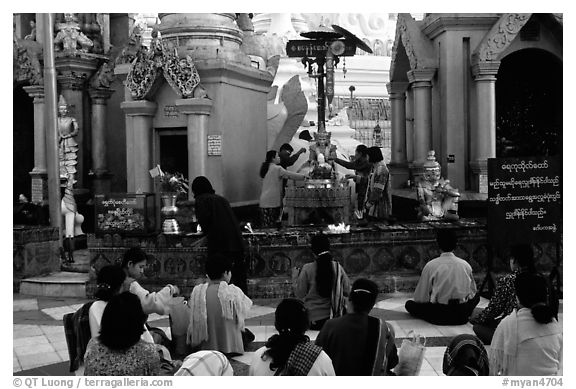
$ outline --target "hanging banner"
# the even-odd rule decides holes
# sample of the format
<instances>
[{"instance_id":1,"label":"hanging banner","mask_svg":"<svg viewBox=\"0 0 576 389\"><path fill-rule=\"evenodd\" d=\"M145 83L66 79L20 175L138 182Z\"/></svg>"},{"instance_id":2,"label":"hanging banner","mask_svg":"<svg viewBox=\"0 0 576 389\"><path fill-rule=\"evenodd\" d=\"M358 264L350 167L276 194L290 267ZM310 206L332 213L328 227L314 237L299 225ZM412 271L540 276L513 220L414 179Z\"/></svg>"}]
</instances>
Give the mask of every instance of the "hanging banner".
<instances>
[{"instance_id":1,"label":"hanging banner","mask_svg":"<svg viewBox=\"0 0 576 389\"><path fill-rule=\"evenodd\" d=\"M334 76L334 56L331 50L332 49L328 49L326 56L326 97L328 101L328 104L331 104L334 97L334 89L335 85Z\"/></svg>"}]
</instances>

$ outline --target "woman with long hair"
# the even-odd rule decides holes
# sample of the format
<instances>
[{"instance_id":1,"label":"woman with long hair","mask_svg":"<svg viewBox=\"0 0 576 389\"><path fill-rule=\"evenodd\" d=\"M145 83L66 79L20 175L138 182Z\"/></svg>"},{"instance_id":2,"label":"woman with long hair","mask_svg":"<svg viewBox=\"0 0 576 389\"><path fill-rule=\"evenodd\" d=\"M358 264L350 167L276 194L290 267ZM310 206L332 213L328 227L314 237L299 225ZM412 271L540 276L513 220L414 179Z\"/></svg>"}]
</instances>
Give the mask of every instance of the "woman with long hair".
<instances>
[{"instance_id":1,"label":"woman with long hair","mask_svg":"<svg viewBox=\"0 0 576 389\"><path fill-rule=\"evenodd\" d=\"M382 155L380 148L374 146L367 149L368 160L372 166L368 179L368 184L365 207L367 214L369 220L378 221L390 220L392 213L392 203L390 185L390 174Z\"/></svg>"},{"instance_id":2,"label":"woman with long hair","mask_svg":"<svg viewBox=\"0 0 576 389\"><path fill-rule=\"evenodd\" d=\"M126 274L122 268L118 265L109 265L100 269L97 276L96 290L94 296L97 300L92 304L89 310L89 321L92 339L100 334L100 326L103 313L105 308L112 297L122 292L124 290L123 285L126 278Z\"/></svg>"},{"instance_id":3,"label":"woman with long hair","mask_svg":"<svg viewBox=\"0 0 576 389\"><path fill-rule=\"evenodd\" d=\"M249 371L250 376L278 376L282 375L289 376L322 376L335 375L331 360L321 348L313 343L305 333L308 329L310 324L308 310L302 301L290 298L281 301L275 312L275 327L278 333L269 338L264 346L255 352Z\"/></svg>"},{"instance_id":4,"label":"woman with long hair","mask_svg":"<svg viewBox=\"0 0 576 389\"><path fill-rule=\"evenodd\" d=\"M139 376L160 375L160 356L154 345L141 339L146 319L142 306L138 297L130 292L124 292L112 297L105 308L102 317L100 335L89 342L84 359L85 365L85 375L130 376Z\"/></svg>"},{"instance_id":5,"label":"woman with long hair","mask_svg":"<svg viewBox=\"0 0 576 389\"><path fill-rule=\"evenodd\" d=\"M280 157L275 150L271 150L266 153L266 157L260 168L260 177L263 179L262 184L262 188L259 205L261 214L261 227L273 227L281 221L283 199L282 195L283 189L283 179L304 180L306 176L302 174L288 171L279 165L280 161Z\"/></svg>"},{"instance_id":6,"label":"woman with long hair","mask_svg":"<svg viewBox=\"0 0 576 389\"><path fill-rule=\"evenodd\" d=\"M514 284L519 308L503 319L496 329L491 343L490 362L490 374L512 376L519 375L530 376L559 375L561 366L563 342L562 328L555 316L557 315L556 304L550 292L548 282L541 274L527 273L517 274Z\"/></svg>"},{"instance_id":7,"label":"woman with long hair","mask_svg":"<svg viewBox=\"0 0 576 389\"><path fill-rule=\"evenodd\" d=\"M512 273L504 276L499 279L494 292L487 307L476 317L470 320L473 325L473 329L476 335L482 340L484 344L490 344L495 330L502 319L510 314L517 306L517 300L514 286L514 282L518 274L523 273L535 273L534 258L534 253L531 244L527 243L522 243L511 246L509 263Z\"/></svg>"},{"instance_id":8,"label":"woman with long hair","mask_svg":"<svg viewBox=\"0 0 576 389\"><path fill-rule=\"evenodd\" d=\"M319 234L312 237L311 242L311 248L316 258L314 262L305 264L302 269L294 268L292 276L295 296L303 300L310 313L311 329L320 330L325 322L331 318L343 316L345 303L344 296L348 296L350 288L350 282L346 273L340 264L334 260L330 250L330 243L326 235Z\"/></svg>"}]
</instances>

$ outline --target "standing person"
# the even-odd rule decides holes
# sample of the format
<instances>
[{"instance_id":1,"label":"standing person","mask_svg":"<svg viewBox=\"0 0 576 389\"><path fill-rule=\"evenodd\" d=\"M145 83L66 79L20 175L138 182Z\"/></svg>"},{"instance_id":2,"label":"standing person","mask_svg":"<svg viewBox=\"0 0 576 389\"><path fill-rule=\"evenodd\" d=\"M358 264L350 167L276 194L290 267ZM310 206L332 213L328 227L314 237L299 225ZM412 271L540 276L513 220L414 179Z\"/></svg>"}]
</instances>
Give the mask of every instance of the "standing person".
<instances>
[{"instance_id":1,"label":"standing person","mask_svg":"<svg viewBox=\"0 0 576 389\"><path fill-rule=\"evenodd\" d=\"M190 322L187 333L188 344L194 347L198 347L202 350L215 350L227 354L244 354L244 348L242 338L242 332L245 328L244 321L252 305L252 301L244 294L240 288L230 284L232 265L230 259L219 253L209 258L206 264L206 270L208 282L195 286L191 294L189 302L190 308Z\"/></svg>"},{"instance_id":2,"label":"standing person","mask_svg":"<svg viewBox=\"0 0 576 389\"><path fill-rule=\"evenodd\" d=\"M535 273L533 248L530 244L518 244L511 247L510 267L513 272L500 278L497 284L493 295L487 307L478 315L469 321L473 324L473 329L476 335L481 339L484 344L490 344L495 330L502 319L512 313L518 306L514 286L514 282L518 274L526 272L529 273Z\"/></svg>"},{"instance_id":3,"label":"standing person","mask_svg":"<svg viewBox=\"0 0 576 389\"><path fill-rule=\"evenodd\" d=\"M386 322L369 315L376 302L378 294L378 287L373 281L366 279L358 279L353 284L348 300L347 313L341 317L328 320L323 327L316 339L316 344L324 350L332 360L336 375L343 376L389 375L391 370L398 362L397 350L394 341L394 335L393 331Z\"/></svg>"},{"instance_id":4,"label":"standing person","mask_svg":"<svg viewBox=\"0 0 576 389\"><path fill-rule=\"evenodd\" d=\"M405 305L406 311L412 315L434 324L441 325L459 325L467 323L470 316L479 301L480 296L476 294L476 286L470 264L464 260L454 255L453 251L457 244L457 238L453 229L440 229L437 233L437 242L442 253L440 256L428 262L423 269L414 294L414 300L408 300Z\"/></svg>"},{"instance_id":5,"label":"standing person","mask_svg":"<svg viewBox=\"0 0 576 389\"><path fill-rule=\"evenodd\" d=\"M365 207L368 219L375 221L390 220L392 213L392 203L390 185L390 173L384 161L380 148L374 146L367 149L368 159L369 163L373 166L369 175Z\"/></svg>"},{"instance_id":6,"label":"standing person","mask_svg":"<svg viewBox=\"0 0 576 389\"><path fill-rule=\"evenodd\" d=\"M138 297L128 292L124 292L111 298L104 310L101 325L100 335L89 342L84 359L86 376L152 376L160 374L160 356L154 345L142 340L141 336L146 318Z\"/></svg>"},{"instance_id":7,"label":"standing person","mask_svg":"<svg viewBox=\"0 0 576 389\"><path fill-rule=\"evenodd\" d=\"M368 149L365 145L361 144L355 148L355 156L353 161L346 161L339 158L333 158L329 157L328 160L332 160L342 166L348 169L355 170L355 175L346 175L346 178L350 178L354 179L356 185L357 203L357 215L358 219L363 219L365 208L366 195L368 184L368 178L371 171L372 167L368 159Z\"/></svg>"},{"instance_id":8,"label":"standing person","mask_svg":"<svg viewBox=\"0 0 576 389\"><path fill-rule=\"evenodd\" d=\"M306 152L306 149L302 147L293 155L292 154L294 150L292 146L287 143L285 143L280 146L279 152L279 156L280 160L279 164L282 168L287 169L295 163L298 159L301 154Z\"/></svg>"},{"instance_id":9,"label":"standing person","mask_svg":"<svg viewBox=\"0 0 576 389\"><path fill-rule=\"evenodd\" d=\"M321 348L313 343L305 333L309 329L310 321L307 308L301 300L289 298L281 301L275 312L275 327L278 332L267 340L266 344L255 352L249 370L249 376L331 376L335 375L331 359Z\"/></svg>"},{"instance_id":10,"label":"standing person","mask_svg":"<svg viewBox=\"0 0 576 389\"><path fill-rule=\"evenodd\" d=\"M303 300L310 314L311 329L319 331L328 319L341 316L344 312L344 296L348 296L350 288L350 282L346 273L340 264L334 260L330 251L330 242L325 235L319 234L312 237L311 248L316 258L314 262L305 264L302 269L294 268L292 274L292 283L296 297Z\"/></svg>"},{"instance_id":11,"label":"standing person","mask_svg":"<svg viewBox=\"0 0 576 389\"><path fill-rule=\"evenodd\" d=\"M203 176L199 176L194 179L192 183L192 189L195 199L195 211L198 222L203 232L207 237L208 257L220 253L232 260L233 265L232 272L233 276L232 283L242 289L245 294L247 291L247 275L246 262L244 256L244 243L239 224L227 199L216 194L209 180Z\"/></svg>"},{"instance_id":12,"label":"standing person","mask_svg":"<svg viewBox=\"0 0 576 389\"><path fill-rule=\"evenodd\" d=\"M272 227L277 225L281 221L283 198L283 178L289 178L295 180L302 180L306 177L304 174L289 172L279 165L280 159L275 150L271 150L266 153L266 159L263 163L260 169L260 176L263 180L259 206L261 214L262 227Z\"/></svg>"},{"instance_id":13,"label":"standing person","mask_svg":"<svg viewBox=\"0 0 576 389\"><path fill-rule=\"evenodd\" d=\"M521 273L516 276L514 284L519 308L503 319L496 329L490 347L490 375L521 376L544 376L560 374L562 358L563 340L562 327L554 317L556 313L555 302L551 301L551 296L547 281L542 275L531 273Z\"/></svg>"}]
</instances>

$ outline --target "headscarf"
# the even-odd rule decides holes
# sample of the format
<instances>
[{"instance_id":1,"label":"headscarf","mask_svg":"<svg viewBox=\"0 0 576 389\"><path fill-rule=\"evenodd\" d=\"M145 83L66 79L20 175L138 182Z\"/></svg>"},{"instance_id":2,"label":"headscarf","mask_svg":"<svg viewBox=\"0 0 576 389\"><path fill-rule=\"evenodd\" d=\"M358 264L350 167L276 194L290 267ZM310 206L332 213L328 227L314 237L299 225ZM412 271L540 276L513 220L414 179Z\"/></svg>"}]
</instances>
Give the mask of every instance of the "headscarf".
<instances>
[{"instance_id":1,"label":"headscarf","mask_svg":"<svg viewBox=\"0 0 576 389\"><path fill-rule=\"evenodd\" d=\"M485 347L478 337L470 334L463 334L454 337L445 352L443 363L443 373L446 375L464 375L489 376L489 365L488 356Z\"/></svg>"},{"instance_id":2,"label":"headscarf","mask_svg":"<svg viewBox=\"0 0 576 389\"><path fill-rule=\"evenodd\" d=\"M209 180L204 176L198 176L193 180L192 185L192 193L193 191L195 197L199 196L200 195L208 193L209 194L214 194L215 192Z\"/></svg>"}]
</instances>

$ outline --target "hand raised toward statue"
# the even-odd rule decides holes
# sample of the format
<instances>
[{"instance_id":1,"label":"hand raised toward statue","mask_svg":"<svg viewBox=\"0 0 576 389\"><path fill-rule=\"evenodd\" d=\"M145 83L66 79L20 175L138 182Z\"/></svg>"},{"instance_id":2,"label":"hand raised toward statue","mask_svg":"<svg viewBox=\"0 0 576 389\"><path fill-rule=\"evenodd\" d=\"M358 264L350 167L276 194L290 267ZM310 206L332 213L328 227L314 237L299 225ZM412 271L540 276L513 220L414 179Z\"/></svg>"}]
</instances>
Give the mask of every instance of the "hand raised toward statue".
<instances>
[{"instance_id":1,"label":"hand raised toward statue","mask_svg":"<svg viewBox=\"0 0 576 389\"><path fill-rule=\"evenodd\" d=\"M355 179L356 177L356 175L354 174L346 174L345 177L347 179Z\"/></svg>"},{"instance_id":2,"label":"hand raised toward statue","mask_svg":"<svg viewBox=\"0 0 576 389\"><path fill-rule=\"evenodd\" d=\"M306 151L306 149L302 147L298 152L300 154L307 152Z\"/></svg>"},{"instance_id":3,"label":"hand raised toward statue","mask_svg":"<svg viewBox=\"0 0 576 389\"><path fill-rule=\"evenodd\" d=\"M292 269L292 273L291 275L293 279L297 278L299 276L301 268L297 267L295 267Z\"/></svg>"}]
</instances>

